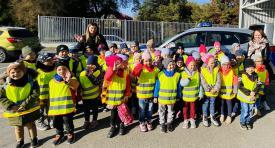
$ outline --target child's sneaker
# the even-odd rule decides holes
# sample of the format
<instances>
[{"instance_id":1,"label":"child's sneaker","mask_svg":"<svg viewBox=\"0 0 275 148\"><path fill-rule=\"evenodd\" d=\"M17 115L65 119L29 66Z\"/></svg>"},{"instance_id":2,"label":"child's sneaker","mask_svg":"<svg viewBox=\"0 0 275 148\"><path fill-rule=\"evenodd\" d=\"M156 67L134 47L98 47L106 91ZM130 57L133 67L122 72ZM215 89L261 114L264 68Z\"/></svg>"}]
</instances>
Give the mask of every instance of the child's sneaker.
<instances>
[{"instance_id":1,"label":"child's sneaker","mask_svg":"<svg viewBox=\"0 0 275 148\"><path fill-rule=\"evenodd\" d=\"M125 133L125 128L124 123L120 123L119 130L119 135L124 135Z\"/></svg>"},{"instance_id":2,"label":"child's sneaker","mask_svg":"<svg viewBox=\"0 0 275 148\"><path fill-rule=\"evenodd\" d=\"M162 133L166 133L167 131L166 125L165 124L161 124L160 127L161 134Z\"/></svg>"},{"instance_id":3,"label":"child's sneaker","mask_svg":"<svg viewBox=\"0 0 275 148\"><path fill-rule=\"evenodd\" d=\"M53 145L56 145L54 146L58 145L63 141L64 135L56 135L53 139Z\"/></svg>"},{"instance_id":4,"label":"child's sneaker","mask_svg":"<svg viewBox=\"0 0 275 148\"><path fill-rule=\"evenodd\" d=\"M219 124L213 116L210 116L211 122L213 125L218 126L219 126Z\"/></svg>"},{"instance_id":5,"label":"child's sneaker","mask_svg":"<svg viewBox=\"0 0 275 148\"><path fill-rule=\"evenodd\" d=\"M244 124L240 123L240 128L243 130L247 130L247 126Z\"/></svg>"},{"instance_id":6,"label":"child's sneaker","mask_svg":"<svg viewBox=\"0 0 275 148\"><path fill-rule=\"evenodd\" d=\"M190 128L192 129L196 128L196 124L194 119L190 119L190 124L191 124Z\"/></svg>"},{"instance_id":7,"label":"child's sneaker","mask_svg":"<svg viewBox=\"0 0 275 148\"><path fill-rule=\"evenodd\" d=\"M67 143L69 144L73 144L75 141L75 135L74 134L70 134L70 132L67 136Z\"/></svg>"},{"instance_id":8,"label":"child's sneaker","mask_svg":"<svg viewBox=\"0 0 275 148\"><path fill-rule=\"evenodd\" d=\"M147 132L147 128L145 124L146 123L140 123L139 127L141 132Z\"/></svg>"},{"instance_id":9,"label":"child's sneaker","mask_svg":"<svg viewBox=\"0 0 275 148\"><path fill-rule=\"evenodd\" d=\"M31 140L30 148L35 148L39 146L38 140L39 139L35 138Z\"/></svg>"},{"instance_id":10,"label":"child's sneaker","mask_svg":"<svg viewBox=\"0 0 275 148\"><path fill-rule=\"evenodd\" d=\"M90 126L90 122L86 121L85 121L82 127L83 129L88 130Z\"/></svg>"},{"instance_id":11,"label":"child's sneaker","mask_svg":"<svg viewBox=\"0 0 275 148\"><path fill-rule=\"evenodd\" d=\"M183 128L186 129L190 128L189 127L188 123L189 125L189 121L188 120L184 120L183 124Z\"/></svg>"},{"instance_id":12,"label":"child's sneaker","mask_svg":"<svg viewBox=\"0 0 275 148\"><path fill-rule=\"evenodd\" d=\"M146 124L148 131L152 131L153 129L153 127L151 122L147 122Z\"/></svg>"},{"instance_id":13,"label":"child's sneaker","mask_svg":"<svg viewBox=\"0 0 275 148\"><path fill-rule=\"evenodd\" d=\"M176 115L176 119L179 119L181 115L181 111L178 111Z\"/></svg>"},{"instance_id":14,"label":"child's sneaker","mask_svg":"<svg viewBox=\"0 0 275 148\"><path fill-rule=\"evenodd\" d=\"M168 123L167 125L167 129L170 133L171 132L174 130L173 125L173 123Z\"/></svg>"},{"instance_id":15,"label":"child's sneaker","mask_svg":"<svg viewBox=\"0 0 275 148\"><path fill-rule=\"evenodd\" d=\"M231 116L233 119L236 115L236 113L234 112L233 113L232 111Z\"/></svg>"},{"instance_id":16,"label":"child's sneaker","mask_svg":"<svg viewBox=\"0 0 275 148\"><path fill-rule=\"evenodd\" d=\"M224 122L225 118L225 116L223 115L220 116L220 121L221 123Z\"/></svg>"},{"instance_id":17,"label":"child's sneaker","mask_svg":"<svg viewBox=\"0 0 275 148\"><path fill-rule=\"evenodd\" d=\"M248 130L252 130L253 129L253 125L252 124L248 124L246 125L247 129Z\"/></svg>"},{"instance_id":18,"label":"child's sneaker","mask_svg":"<svg viewBox=\"0 0 275 148\"><path fill-rule=\"evenodd\" d=\"M41 131L45 131L49 129L50 127L47 125L42 121L41 122L37 121L36 124L37 129Z\"/></svg>"},{"instance_id":19,"label":"child's sneaker","mask_svg":"<svg viewBox=\"0 0 275 148\"><path fill-rule=\"evenodd\" d=\"M93 121L90 123L90 127L93 129L97 127L96 126L98 125L98 122L97 121Z\"/></svg>"},{"instance_id":20,"label":"child's sneaker","mask_svg":"<svg viewBox=\"0 0 275 148\"><path fill-rule=\"evenodd\" d=\"M208 118L204 116L203 117L203 124L205 127L209 127Z\"/></svg>"},{"instance_id":21,"label":"child's sneaker","mask_svg":"<svg viewBox=\"0 0 275 148\"><path fill-rule=\"evenodd\" d=\"M228 115L225 121L226 124L231 124L232 120L233 119L229 116Z\"/></svg>"},{"instance_id":22,"label":"child's sneaker","mask_svg":"<svg viewBox=\"0 0 275 148\"><path fill-rule=\"evenodd\" d=\"M267 101L264 101L263 104L266 111L267 111L271 110L268 104L267 105Z\"/></svg>"},{"instance_id":23,"label":"child's sneaker","mask_svg":"<svg viewBox=\"0 0 275 148\"><path fill-rule=\"evenodd\" d=\"M16 148L23 148L24 146L24 141L18 141L16 145Z\"/></svg>"}]
</instances>

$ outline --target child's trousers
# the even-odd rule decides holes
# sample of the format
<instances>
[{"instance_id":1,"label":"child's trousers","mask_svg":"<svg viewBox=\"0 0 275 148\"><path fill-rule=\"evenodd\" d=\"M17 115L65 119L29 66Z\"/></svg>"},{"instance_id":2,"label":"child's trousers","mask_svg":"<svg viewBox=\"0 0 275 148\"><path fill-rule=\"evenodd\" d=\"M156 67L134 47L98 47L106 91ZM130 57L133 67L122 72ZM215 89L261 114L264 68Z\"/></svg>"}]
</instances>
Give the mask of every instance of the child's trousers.
<instances>
[{"instance_id":1,"label":"child's trousers","mask_svg":"<svg viewBox=\"0 0 275 148\"><path fill-rule=\"evenodd\" d=\"M240 123L244 125L246 124L250 124L250 122L252 115L253 105L255 104L250 104L242 102L240 103L241 105L241 112L240 119Z\"/></svg>"},{"instance_id":2,"label":"child's trousers","mask_svg":"<svg viewBox=\"0 0 275 148\"><path fill-rule=\"evenodd\" d=\"M15 129L16 141L24 141L24 127L27 127L29 133L29 137L32 139L36 138L37 136L37 131L36 126L34 122L30 122L28 123L23 126L15 126Z\"/></svg>"},{"instance_id":3,"label":"child's trousers","mask_svg":"<svg viewBox=\"0 0 275 148\"><path fill-rule=\"evenodd\" d=\"M73 113L69 113L71 114L62 115L58 116L54 116L53 118L54 126L56 129L56 133L59 135L64 135L64 129L63 125L64 123L67 132L71 134L75 133L74 132L73 116Z\"/></svg>"},{"instance_id":4,"label":"child's trousers","mask_svg":"<svg viewBox=\"0 0 275 148\"><path fill-rule=\"evenodd\" d=\"M213 116L215 115L215 98L213 97L205 97L205 99L203 105L202 106L203 114L206 118L208 115L208 107L210 103L209 111L210 109L210 115Z\"/></svg>"},{"instance_id":5,"label":"child's trousers","mask_svg":"<svg viewBox=\"0 0 275 148\"><path fill-rule=\"evenodd\" d=\"M139 122L143 122L148 121L146 122L151 122L152 115L153 111L153 99L139 99Z\"/></svg>"},{"instance_id":6,"label":"child's trousers","mask_svg":"<svg viewBox=\"0 0 275 148\"><path fill-rule=\"evenodd\" d=\"M86 122L90 122L90 110L92 110L92 113L93 117L92 121L96 121L98 117L98 110L99 102L98 98L94 98L96 99L86 99L88 100L83 99L82 102L83 100L84 112L84 117Z\"/></svg>"},{"instance_id":7,"label":"child's trousers","mask_svg":"<svg viewBox=\"0 0 275 148\"><path fill-rule=\"evenodd\" d=\"M232 101L230 100L221 99L221 115L224 115L231 116L232 112ZM225 114L225 108L227 108L227 114Z\"/></svg>"},{"instance_id":8,"label":"child's trousers","mask_svg":"<svg viewBox=\"0 0 275 148\"><path fill-rule=\"evenodd\" d=\"M196 110L195 106L195 102L184 102L183 109L183 116L184 120L193 119L195 119Z\"/></svg>"},{"instance_id":9,"label":"child's trousers","mask_svg":"<svg viewBox=\"0 0 275 148\"><path fill-rule=\"evenodd\" d=\"M166 123L170 124L171 123L173 122L174 114L174 104L170 105L165 105L159 104L159 111L158 109L159 115L159 121L161 125ZM166 109L167 111L167 118L166 117ZM167 123L166 120L164 119L168 119L167 120Z\"/></svg>"}]
</instances>

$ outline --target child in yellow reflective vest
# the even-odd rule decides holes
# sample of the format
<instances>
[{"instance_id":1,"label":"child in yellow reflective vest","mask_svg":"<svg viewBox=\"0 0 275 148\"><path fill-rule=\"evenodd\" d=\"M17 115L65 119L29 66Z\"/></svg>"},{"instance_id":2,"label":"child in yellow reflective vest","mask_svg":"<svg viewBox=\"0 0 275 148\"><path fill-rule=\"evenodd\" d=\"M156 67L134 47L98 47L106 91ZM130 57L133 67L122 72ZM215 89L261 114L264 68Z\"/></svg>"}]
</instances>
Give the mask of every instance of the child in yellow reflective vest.
<instances>
[{"instance_id":1,"label":"child in yellow reflective vest","mask_svg":"<svg viewBox=\"0 0 275 148\"><path fill-rule=\"evenodd\" d=\"M104 76L100 69L97 56L92 55L88 57L86 69L80 73L79 80L81 85L82 93L82 100L84 108L84 117L85 119L83 127L85 129L94 128L97 126L98 108L99 104L100 84L101 86L103 80L103 76ZM92 110L93 117L92 122L90 122L90 110Z\"/></svg>"},{"instance_id":2,"label":"child in yellow reflective vest","mask_svg":"<svg viewBox=\"0 0 275 148\"><path fill-rule=\"evenodd\" d=\"M77 46L73 46L75 47L70 47L69 52L70 53L69 56L70 56L69 65L70 70L74 76L78 78L80 73L83 71L84 67L82 64L81 60L78 55L78 52L79 50Z\"/></svg>"},{"instance_id":3,"label":"child in yellow reflective vest","mask_svg":"<svg viewBox=\"0 0 275 148\"><path fill-rule=\"evenodd\" d=\"M266 88L269 87L269 74L264 64L263 63L263 58L260 56L256 56L254 60L254 61L256 65L255 72L257 73L258 77L258 79L261 81L262 85L261 83L261 88L259 92L259 98L256 102L256 106L258 111L258 115L260 115L259 112L260 114L259 107L262 103L265 109L266 110L270 110L270 108L268 104L267 105L266 97L265 92L266 94Z\"/></svg>"},{"instance_id":4,"label":"child in yellow reflective vest","mask_svg":"<svg viewBox=\"0 0 275 148\"><path fill-rule=\"evenodd\" d=\"M93 48L92 50L91 46L87 45L85 48L85 52L84 50L83 55L80 56L80 60L84 68L86 68L87 60L89 56L94 55Z\"/></svg>"},{"instance_id":5,"label":"child in yellow reflective vest","mask_svg":"<svg viewBox=\"0 0 275 148\"><path fill-rule=\"evenodd\" d=\"M189 121L191 125L190 127L192 128L196 128L195 120L196 112L196 100L203 97L203 91L201 86L200 85L200 76L199 72L197 68L195 59L191 56L189 56L186 61L186 67L182 73L181 74L181 79L180 83L183 88L182 93L182 98L184 102L183 107L183 116L184 120L183 124L183 128L189 128Z\"/></svg>"},{"instance_id":6,"label":"child in yellow reflective vest","mask_svg":"<svg viewBox=\"0 0 275 148\"><path fill-rule=\"evenodd\" d=\"M167 58L163 59L162 64L164 65L164 69L158 74L158 78L155 85L154 94L154 102L159 104L159 111L158 109L159 116L160 128L162 133L166 133L167 131L172 132L174 129L173 125L174 113L174 105L176 102L177 98L180 98L181 93L180 78L180 73L176 72L175 69L175 63L172 58Z\"/></svg>"},{"instance_id":7,"label":"child in yellow reflective vest","mask_svg":"<svg viewBox=\"0 0 275 148\"><path fill-rule=\"evenodd\" d=\"M56 74L54 62L53 60L54 54L48 53L40 53L38 56L38 57L36 65L38 74L37 78L36 78L40 89L40 93L39 97L40 101L40 118L41 119L37 120L37 126L38 130L42 130L43 131L53 127L52 126L52 119L47 116L49 108L49 82L53 77Z\"/></svg>"},{"instance_id":8,"label":"child in yellow reflective vest","mask_svg":"<svg viewBox=\"0 0 275 148\"><path fill-rule=\"evenodd\" d=\"M24 146L24 127L27 127L31 141L31 147L37 147L38 145L37 132L35 122L39 117L39 108L40 110L39 101L39 87L37 83L33 77L26 73L26 68L23 62L15 62L10 64L7 68L6 72L8 76L7 81L5 87L0 89L0 103L4 110L3 117L8 119L10 125L15 127L15 132L17 144L16 147L20 147L20 148ZM5 135L1 135L2 137Z\"/></svg>"},{"instance_id":9,"label":"child in yellow reflective vest","mask_svg":"<svg viewBox=\"0 0 275 148\"><path fill-rule=\"evenodd\" d=\"M208 107L210 103L210 105L209 110L210 108L210 115L211 123L215 125L215 126L219 126L219 124L216 120L214 116L215 114L215 102L220 90L221 86L221 80L219 68L218 66L215 66L215 61L214 56L210 54L206 54L202 58L203 62L207 65L201 67L201 75L200 73L201 79L201 84L203 87L205 94L204 102L202 106L203 114L203 124L206 128L207 127L209 126L208 119Z\"/></svg>"},{"instance_id":10,"label":"child in yellow reflective vest","mask_svg":"<svg viewBox=\"0 0 275 148\"><path fill-rule=\"evenodd\" d=\"M246 130L251 130L253 127L253 123L251 122L252 112L255 102L258 97L258 93L260 89L261 85L261 83L262 82L258 81L258 77L256 73L255 72L255 64L253 60L251 59L247 59L244 61L244 65L245 71L239 78L239 86L237 95L237 99L241 100L240 101L241 106L240 125L241 129Z\"/></svg>"},{"instance_id":11,"label":"child in yellow reflective vest","mask_svg":"<svg viewBox=\"0 0 275 148\"><path fill-rule=\"evenodd\" d=\"M72 76L71 72L69 70L69 66L67 62L64 62L60 61L56 63L56 73L49 83L49 100L50 102L48 116L54 117L53 118L53 124L56 129L56 135L53 139L53 144L56 145L60 144L63 140L64 136L64 130L63 125L65 125L67 133L67 142L70 144L74 143L75 139L74 130L73 117L75 110L75 106L71 90L76 91L79 85L79 83L76 79L76 78Z\"/></svg>"},{"instance_id":12,"label":"child in yellow reflective vest","mask_svg":"<svg viewBox=\"0 0 275 148\"><path fill-rule=\"evenodd\" d=\"M230 124L232 121L231 115L232 113L232 99L234 99L237 93L238 82L238 78L233 71L230 65L230 61L228 57L224 55L220 60L221 66L220 73L221 71L221 89L219 95L219 96L221 100L221 112L220 121L221 123L225 122L226 124ZM225 108L227 108L227 112L225 112ZM227 118L226 116L227 114ZM225 119L226 117L226 121Z\"/></svg>"}]
</instances>

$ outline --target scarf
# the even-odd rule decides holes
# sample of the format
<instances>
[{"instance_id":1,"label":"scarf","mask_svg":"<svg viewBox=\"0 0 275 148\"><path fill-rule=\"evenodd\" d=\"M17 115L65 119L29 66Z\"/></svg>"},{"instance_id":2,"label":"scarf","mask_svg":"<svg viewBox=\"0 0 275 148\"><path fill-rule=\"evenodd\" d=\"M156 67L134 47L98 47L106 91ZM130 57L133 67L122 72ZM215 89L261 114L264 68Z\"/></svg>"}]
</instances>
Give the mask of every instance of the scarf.
<instances>
[{"instance_id":1,"label":"scarf","mask_svg":"<svg viewBox=\"0 0 275 148\"><path fill-rule=\"evenodd\" d=\"M266 47L267 42L268 43L267 39L263 38L261 40L257 42L258 41L252 40L254 41L249 41L249 43L248 56L250 57L253 55L251 54L261 53L263 49L267 48Z\"/></svg>"},{"instance_id":2,"label":"scarf","mask_svg":"<svg viewBox=\"0 0 275 148\"><path fill-rule=\"evenodd\" d=\"M54 78L55 80L59 82L64 81L62 77L60 75L56 74L55 73Z\"/></svg>"},{"instance_id":3,"label":"scarf","mask_svg":"<svg viewBox=\"0 0 275 148\"><path fill-rule=\"evenodd\" d=\"M220 70L223 75L227 75L231 69L231 66L229 64L227 67L223 67L223 65Z\"/></svg>"},{"instance_id":4,"label":"scarf","mask_svg":"<svg viewBox=\"0 0 275 148\"><path fill-rule=\"evenodd\" d=\"M265 65L256 65L256 71L261 72L263 72L265 69Z\"/></svg>"},{"instance_id":5,"label":"scarf","mask_svg":"<svg viewBox=\"0 0 275 148\"><path fill-rule=\"evenodd\" d=\"M27 74L23 74L25 75L21 78L17 80L12 79L11 78L9 83L13 86L21 87L25 86L28 82L28 75Z\"/></svg>"}]
</instances>

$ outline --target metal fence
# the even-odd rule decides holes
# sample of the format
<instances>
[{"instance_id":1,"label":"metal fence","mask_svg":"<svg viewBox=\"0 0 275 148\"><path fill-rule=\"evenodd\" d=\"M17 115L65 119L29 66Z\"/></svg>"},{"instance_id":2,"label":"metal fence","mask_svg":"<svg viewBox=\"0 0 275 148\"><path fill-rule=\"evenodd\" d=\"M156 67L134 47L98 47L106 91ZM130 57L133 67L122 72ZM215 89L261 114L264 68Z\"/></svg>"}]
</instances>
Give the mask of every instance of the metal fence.
<instances>
[{"instance_id":1,"label":"metal fence","mask_svg":"<svg viewBox=\"0 0 275 148\"><path fill-rule=\"evenodd\" d=\"M41 42L46 43L71 42L75 42L74 37L75 34L84 34L86 30L87 25L92 22L97 23L99 27L99 32L104 35L112 35L117 36L121 38L125 41L132 41L136 40L142 43L146 43L149 39L153 38L157 43L161 42L161 41L187 29L195 27L197 25L194 23L190 23L168 22L146 21L121 20L115 19L102 19L92 18L70 17L66 17L44 16L38 16L38 35ZM234 27L238 27L235 25L218 25L214 24L213 26Z\"/></svg>"}]
</instances>

